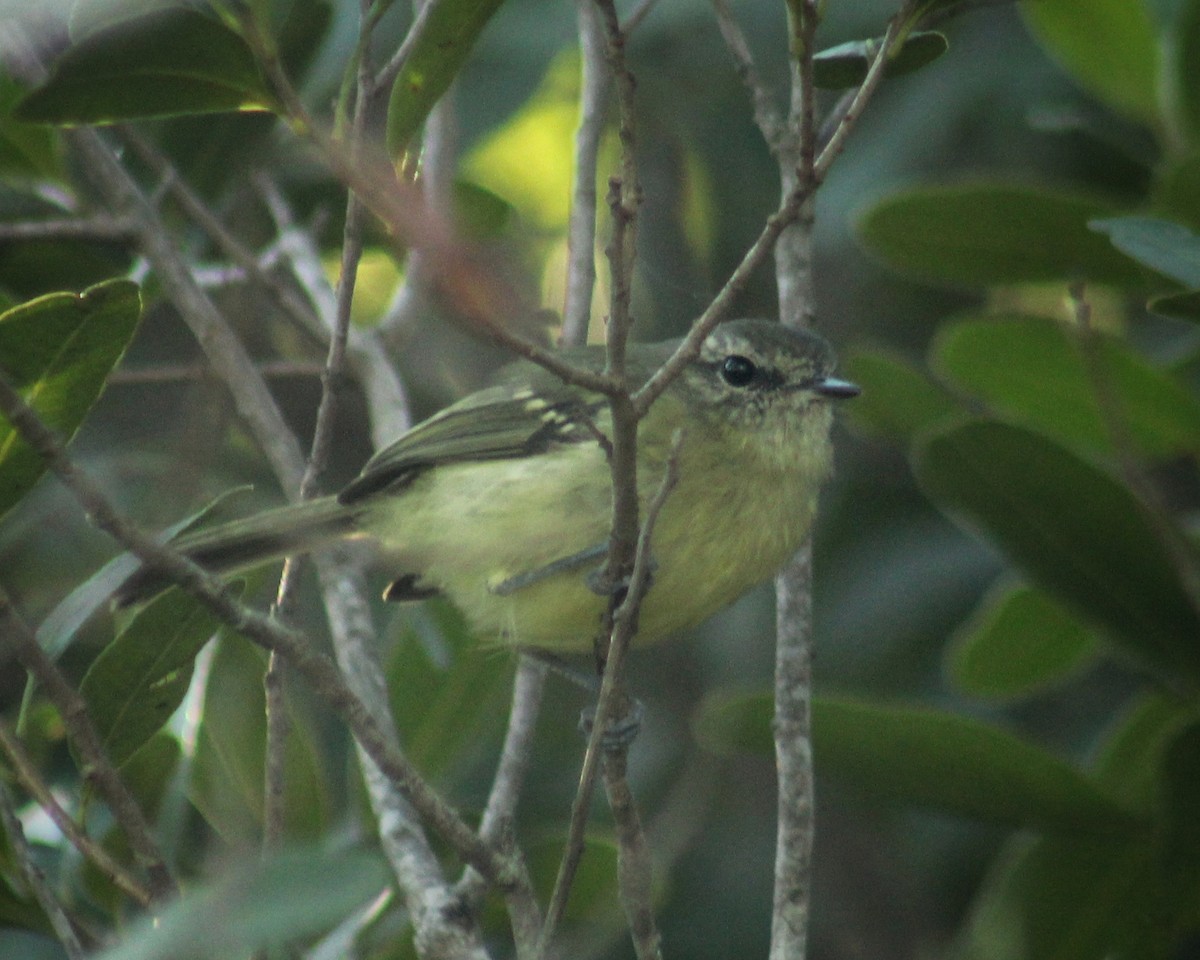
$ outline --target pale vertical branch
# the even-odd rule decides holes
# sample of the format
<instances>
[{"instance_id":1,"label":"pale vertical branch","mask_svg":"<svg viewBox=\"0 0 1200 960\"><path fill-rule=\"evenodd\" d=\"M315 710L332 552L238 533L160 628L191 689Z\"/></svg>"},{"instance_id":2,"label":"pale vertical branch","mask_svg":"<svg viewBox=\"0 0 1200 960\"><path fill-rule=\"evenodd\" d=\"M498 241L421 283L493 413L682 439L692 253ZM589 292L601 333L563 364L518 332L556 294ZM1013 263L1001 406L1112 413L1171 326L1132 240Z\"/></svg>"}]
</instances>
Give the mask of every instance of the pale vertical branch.
<instances>
[{"instance_id":1,"label":"pale vertical branch","mask_svg":"<svg viewBox=\"0 0 1200 960\"><path fill-rule=\"evenodd\" d=\"M812 551L811 538L776 576L777 640L776 644L774 737L778 781L776 854L770 956L771 960L803 960L807 953L814 832L814 782L811 741L812 656ZM813 262L813 197L881 78L883 68L912 5L910 0L893 19L863 82L819 155L813 64L819 12L819 0L789 0L792 55L792 82L788 123L778 149L783 196L803 195L796 222L783 231L775 250L780 317L784 324L811 328L816 314Z\"/></svg>"},{"instance_id":2,"label":"pale vertical branch","mask_svg":"<svg viewBox=\"0 0 1200 960\"><path fill-rule=\"evenodd\" d=\"M540 713L548 667L532 656L520 655L513 683L512 703L500 758L479 827L480 838L502 849L510 856L519 856L514 833L517 806L521 790L532 756L537 719ZM522 894L517 897L506 897L517 956L520 960L536 957L543 920L536 898ZM457 891L462 900L477 909L487 889L486 882L476 869L468 867L458 884Z\"/></svg>"},{"instance_id":3,"label":"pale vertical branch","mask_svg":"<svg viewBox=\"0 0 1200 960\"><path fill-rule=\"evenodd\" d=\"M604 32L594 0L576 0L581 59L580 121L576 133L570 220L568 226L568 260L563 315L562 340L563 346L575 346L586 342L590 320L595 281L595 240L597 217L597 196L596 185L599 157L611 87L611 76L605 52Z\"/></svg>"},{"instance_id":4,"label":"pale vertical branch","mask_svg":"<svg viewBox=\"0 0 1200 960\"><path fill-rule=\"evenodd\" d=\"M782 568L776 578L775 736L777 777L777 830L770 960L801 960L806 956L811 884L811 863L814 834L814 803L810 729L812 637L811 610L811 541ZM800 189L805 197L795 222L782 232L774 250L780 318L783 324L810 329L815 313L812 256L814 197L815 108L812 68L818 13L816 0L796 0L788 6L792 51L792 82L787 124L777 146L782 192L785 197Z\"/></svg>"},{"instance_id":5,"label":"pale vertical branch","mask_svg":"<svg viewBox=\"0 0 1200 960\"><path fill-rule=\"evenodd\" d=\"M412 803L400 791L393 773L380 767L377 756L368 752L360 741L356 745L382 848L395 874L413 925L418 957L486 960L487 955L475 918L459 907L460 898L446 882L436 853L432 850ZM391 751L400 751L381 666L375 653L376 637L363 578L344 551L334 550L317 558L316 562L337 661L348 687L364 705Z\"/></svg>"}]
</instances>

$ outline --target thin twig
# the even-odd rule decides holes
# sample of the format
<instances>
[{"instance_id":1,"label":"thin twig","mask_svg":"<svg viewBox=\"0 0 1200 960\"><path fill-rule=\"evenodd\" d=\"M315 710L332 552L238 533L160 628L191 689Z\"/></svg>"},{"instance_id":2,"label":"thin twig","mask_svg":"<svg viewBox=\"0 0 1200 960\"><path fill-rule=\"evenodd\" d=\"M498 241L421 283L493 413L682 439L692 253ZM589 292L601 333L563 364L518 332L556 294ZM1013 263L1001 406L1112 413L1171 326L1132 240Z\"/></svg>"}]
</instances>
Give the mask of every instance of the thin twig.
<instances>
[{"instance_id":1,"label":"thin twig","mask_svg":"<svg viewBox=\"0 0 1200 960\"><path fill-rule=\"evenodd\" d=\"M767 220L762 230L725 283L694 323L675 352L633 396L633 402L639 415L644 415L651 405L698 355L705 339L728 314L737 298L746 288L752 275L766 260L781 232L794 221L805 198L805 193L797 188Z\"/></svg>"},{"instance_id":2,"label":"thin twig","mask_svg":"<svg viewBox=\"0 0 1200 960\"><path fill-rule=\"evenodd\" d=\"M563 857L547 911L541 939L540 956L544 956L565 908L570 889L584 849L584 834L590 808L592 789L604 749L603 740L606 732L620 723L632 705L624 689L623 674L625 657L637 628L636 620L642 599L649 587L653 562L650 550L651 537L659 515L678 479L678 456L684 437L678 430L672 439L672 445L659 488L649 504L639 537L625 599L614 614L612 638L598 696L595 714L579 778L580 784L572 809Z\"/></svg>"},{"instance_id":3,"label":"thin twig","mask_svg":"<svg viewBox=\"0 0 1200 960\"><path fill-rule=\"evenodd\" d=\"M66 132L69 141L82 156L87 173L111 207L124 212L137 226L140 249L150 262L169 299L176 305L216 372L233 397L238 414L250 428L285 490L294 496L302 477L304 461L299 446L249 355L207 294L197 285L169 230L139 188L95 130L80 128Z\"/></svg>"},{"instance_id":4,"label":"thin twig","mask_svg":"<svg viewBox=\"0 0 1200 960\"><path fill-rule=\"evenodd\" d=\"M594 0L577 0L577 20L580 39L581 66L580 119L576 133L571 206L568 228L568 257L561 340L564 346L577 346L586 343L590 322L595 280L595 240L597 216L597 196L596 185L600 147L603 135L611 85L603 30Z\"/></svg>"},{"instance_id":5,"label":"thin twig","mask_svg":"<svg viewBox=\"0 0 1200 960\"><path fill-rule=\"evenodd\" d=\"M426 814L417 798L369 746L360 739L356 745L370 805L376 820L379 842L395 875L414 928L419 956L487 959L475 915L461 909L459 896L445 881L443 869L422 828L418 814ZM336 658L347 686L366 710L391 754L401 755L381 665L378 660L376 635L364 580L346 551L334 550L315 558ZM508 853L491 853L497 848L480 838L472 838L498 862L504 862L508 880L498 884L504 896L533 900L531 886L519 859ZM498 878L493 871L487 879L494 884ZM471 860L472 867L479 869L481 864ZM426 819L437 829L437 824L426 815Z\"/></svg>"},{"instance_id":6,"label":"thin twig","mask_svg":"<svg viewBox=\"0 0 1200 960\"><path fill-rule=\"evenodd\" d=\"M101 215L87 218L52 219L35 221L17 221L0 223L0 241L49 240L74 240L115 241L132 239L135 235L134 226L125 220Z\"/></svg>"},{"instance_id":7,"label":"thin twig","mask_svg":"<svg viewBox=\"0 0 1200 960\"><path fill-rule=\"evenodd\" d=\"M53 892L35 857L13 805L8 789L0 778L0 821L9 839L9 846L27 885L49 920L61 945L69 960L85 960L86 953L63 906Z\"/></svg>"},{"instance_id":8,"label":"thin twig","mask_svg":"<svg viewBox=\"0 0 1200 960\"><path fill-rule=\"evenodd\" d=\"M379 449L393 441L411 426L411 411L405 387L390 361L378 328L362 330L352 326L347 331L348 361L353 370L355 379L365 395L373 447ZM325 340L331 336L337 313L337 295L330 287L311 231L298 228L290 208L274 182L266 177L259 177L258 185L280 235L279 246L288 260L295 278L312 304L312 332Z\"/></svg>"},{"instance_id":9,"label":"thin twig","mask_svg":"<svg viewBox=\"0 0 1200 960\"><path fill-rule=\"evenodd\" d=\"M583 838L599 766L601 732L626 713L631 705L623 687L623 652L635 630L643 585L636 588L631 579L636 567L639 530L639 505L637 491L637 437L638 415L625 386L626 343L632 320L630 309L632 275L636 245L635 220L640 198L634 155L634 81L625 61L624 38L613 0L596 0L605 39L605 57L617 93L618 131L622 149L619 176L611 178L608 199L614 227L607 251L612 279L605 373L623 388L608 395L612 416L610 465L613 504L608 553L602 576L613 597L595 644L596 662L602 673L600 698L572 809L568 839L560 865L540 941L541 955L548 949L565 906L583 850ZM620 585L627 584L624 602L618 603Z\"/></svg>"},{"instance_id":10,"label":"thin twig","mask_svg":"<svg viewBox=\"0 0 1200 960\"><path fill-rule=\"evenodd\" d=\"M521 654L513 683L512 705L500 758L480 823L480 835L484 840L516 853L513 831L519 796L532 756L536 723L540 711L548 666L537 658ZM542 925L542 917L535 898L521 898L515 901L510 896L507 901L517 956L520 960L535 957ZM472 868L467 868L457 886L457 891L462 900L478 909L486 890L485 880Z\"/></svg>"},{"instance_id":11,"label":"thin twig","mask_svg":"<svg viewBox=\"0 0 1200 960\"><path fill-rule=\"evenodd\" d=\"M639 0L621 24L621 32L628 37L647 17L655 4L658 0Z\"/></svg>"},{"instance_id":12,"label":"thin twig","mask_svg":"<svg viewBox=\"0 0 1200 960\"><path fill-rule=\"evenodd\" d=\"M863 80L846 109L844 116L815 160L813 174L816 183L823 182L831 165L844 148L846 141L878 87L889 59L900 36L901 29L911 16L916 0L905 0L904 5L890 21L873 59Z\"/></svg>"},{"instance_id":13,"label":"thin twig","mask_svg":"<svg viewBox=\"0 0 1200 960\"><path fill-rule=\"evenodd\" d=\"M199 381L210 379L212 375L211 367L203 364L122 367L114 371L108 380L108 384L125 386L136 385L171 384L190 381ZM314 362L280 360L276 361L268 360L258 363L257 368L260 374L267 378L299 377L318 378L324 366Z\"/></svg>"},{"instance_id":14,"label":"thin twig","mask_svg":"<svg viewBox=\"0 0 1200 960\"><path fill-rule=\"evenodd\" d=\"M653 911L653 858L646 840L640 817L627 777L628 754L627 747L605 751L602 767L603 780L609 805L613 815L618 852L618 888L637 960L662 960L661 936Z\"/></svg>"},{"instance_id":15,"label":"thin twig","mask_svg":"<svg viewBox=\"0 0 1200 960\"><path fill-rule=\"evenodd\" d=\"M764 140L773 151L778 150L783 126L783 121L769 91L761 80L746 38L734 16L728 0L711 0L718 26L734 62L737 74L750 93L755 121Z\"/></svg>"},{"instance_id":16,"label":"thin twig","mask_svg":"<svg viewBox=\"0 0 1200 960\"><path fill-rule=\"evenodd\" d=\"M8 757L17 779L69 842L120 889L143 908L151 906L154 899L150 890L121 864L101 845L93 840L62 807L13 732L5 722L0 719L0 747Z\"/></svg>"},{"instance_id":17,"label":"thin twig","mask_svg":"<svg viewBox=\"0 0 1200 960\"><path fill-rule=\"evenodd\" d=\"M6 592L0 586L0 636L56 707L69 736L82 760L82 776L95 786L123 831L136 857L146 869L153 901L160 903L177 895L178 887L153 836L153 832L140 806L107 756L102 740L89 715L86 702L41 648L33 631L19 615ZM14 427L29 442L20 413L9 408L9 400L13 397L24 406L4 377L0 374L0 406Z\"/></svg>"},{"instance_id":18,"label":"thin twig","mask_svg":"<svg viewBox=\"0 0 1200 960\"><path fill-rule=\"evenodd\" d=\"M279 277L263 266L261 258L230 232L202 198L186 183L170 159L133 128L119 128L122 141L130 149L158 176L185 215L198 225L228 259L244 271L245 275L267 290L283 311L302 327L311 329L312 307Z\"/></svg>"},{"instance_id":19,"label":"thin twig","mask_svg":"<svg viewBox=\"0 0 1200 960\"><path fill-rule=\"evenodd\" d=\"M814 802L811 736L812 617L812 553L809 539L776 577L776 640L774 737L777 773L777 830L770 960L802 960L807 953L814 829ZM819 12L817 0L796 0L790 6L793 39L792 88L789 132L779 153L782 192L785 197L800 197L796 220L775 249L780 315L784 323L811 326L815 302L812 257L814 196L881 79L886 62L913 5L909 0L891 21L864 80L818 155L813 60Z\"/></svg>"}]
</instances>

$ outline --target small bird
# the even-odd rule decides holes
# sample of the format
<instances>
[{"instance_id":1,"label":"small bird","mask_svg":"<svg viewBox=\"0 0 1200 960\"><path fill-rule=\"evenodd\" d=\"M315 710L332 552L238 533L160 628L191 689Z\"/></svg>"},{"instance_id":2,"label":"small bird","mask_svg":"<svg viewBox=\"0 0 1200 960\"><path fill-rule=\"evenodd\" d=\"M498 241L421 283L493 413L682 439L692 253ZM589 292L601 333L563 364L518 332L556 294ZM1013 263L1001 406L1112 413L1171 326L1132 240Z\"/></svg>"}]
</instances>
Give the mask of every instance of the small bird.
<instances>
[{"instance_id":1,"label":"small bird","mask_svg":"<svg viewBox=\"0 0 1200 960\"><path fill-rule=\"evenodd\" d=\"M359 476L335 496L283 507L178 537L172 545L213 573L227 573L349 539L371 541L392 581L383 596L399 602L443 594L462 610L479 635L507 644L565 653L589 650L606 602L591 585L605 555L612 516L611 477L603 440L612 427L608 401L527 361L506 367L497 384L467 396L409 430L368 462ZM857 396L858 387L834 376L835 356L823 338L764 320L735 320L719 325L705 340L699 355L655 402L639 425L637 447L638 494L644 512L674 457L677 481L657 517L650 544L655 575L640 611L638 642L657 640L698 623L774 573L802 542L813 521L819 487L832 470L830 401ZM644 382L679 346L675 341L628 346L627 375L632 384ZM118 599L131 603L166 588L168 581L144 568L122 587ZM565 350L566 360L597 371L605 366L602 346Z\"/></svg>"}]
</instances>

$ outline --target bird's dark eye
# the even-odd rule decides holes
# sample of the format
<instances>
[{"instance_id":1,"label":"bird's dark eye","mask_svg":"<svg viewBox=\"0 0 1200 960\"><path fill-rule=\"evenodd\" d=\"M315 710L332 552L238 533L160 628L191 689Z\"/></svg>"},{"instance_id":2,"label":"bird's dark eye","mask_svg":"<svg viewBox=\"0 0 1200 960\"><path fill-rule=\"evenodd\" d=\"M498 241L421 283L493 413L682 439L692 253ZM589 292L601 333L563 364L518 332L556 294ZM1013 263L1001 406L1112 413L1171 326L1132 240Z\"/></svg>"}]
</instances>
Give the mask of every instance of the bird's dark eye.
<instances>
[{"instance_id":1,"label":"bird's dark eye","mask_svg":"<svg viewBox=\"0 0 1200 960\"><path fill-rule=\"evenodd\" d=\"M728 384L734 387L744 387L753 381L758 373L758 369L754 362L744 356L736 355L730 355L723 360L721 367L721 375Z\"/></svg>"}]
</instances>

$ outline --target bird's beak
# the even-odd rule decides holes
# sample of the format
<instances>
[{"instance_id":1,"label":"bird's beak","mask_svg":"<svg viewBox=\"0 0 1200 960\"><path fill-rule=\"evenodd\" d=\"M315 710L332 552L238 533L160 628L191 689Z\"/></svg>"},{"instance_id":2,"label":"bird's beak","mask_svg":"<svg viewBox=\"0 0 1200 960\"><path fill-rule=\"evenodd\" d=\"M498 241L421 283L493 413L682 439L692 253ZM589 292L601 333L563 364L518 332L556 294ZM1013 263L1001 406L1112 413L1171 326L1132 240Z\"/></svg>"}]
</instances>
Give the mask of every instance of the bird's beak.
<instances>
[{"instance_id":1,"label":"bird's beak","mask_svg":"<svg viewBox=\"0 0 1200 960\"><path fill-rule=\"evenodd\" d=\"M846 380L832 377L827 377L817 381L812 388L818 395L832 399L846 399L856 397L861 393L861 389L858 385Z\"/></svg>"}]
</instances>

